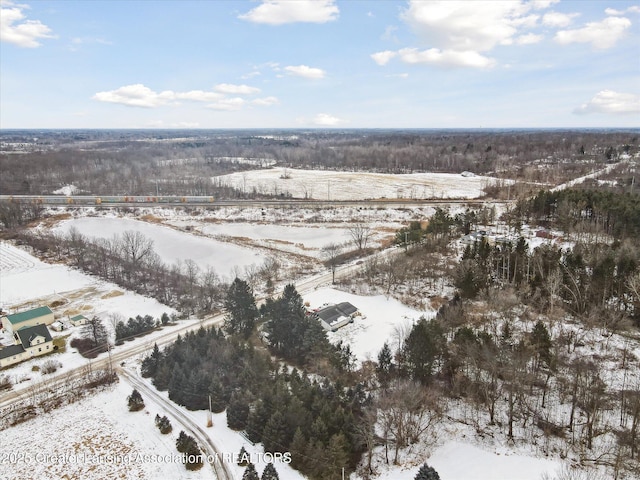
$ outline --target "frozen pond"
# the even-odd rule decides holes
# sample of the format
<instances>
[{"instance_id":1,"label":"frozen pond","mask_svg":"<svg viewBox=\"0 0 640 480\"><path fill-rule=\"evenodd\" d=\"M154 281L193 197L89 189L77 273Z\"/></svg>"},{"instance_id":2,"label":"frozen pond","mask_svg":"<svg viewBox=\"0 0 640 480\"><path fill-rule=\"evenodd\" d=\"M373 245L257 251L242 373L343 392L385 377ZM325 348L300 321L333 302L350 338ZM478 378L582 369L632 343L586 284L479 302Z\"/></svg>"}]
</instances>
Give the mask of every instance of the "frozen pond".
<instances>
[{"instance_id":1,"label":"frozen pond","mask_svg":"<svg viewBox=\"0 0 640 480\"><path fill-rule=\"evenodd\" d=\"M67 233L73 226L83 235L93 238L109 238L127 231L139 232L154 241L154 249L164 263L171 264L191 259L203 270L210 266L221 276L231 276L235 267L242 269L253 264L258 265L262 264L266 257L261 253L251 249L174 230L169 227L152 224L141 221L121 218L95 217L88 218L84 217L65 221L60 223L53 230L59 233Z\"/></svg>"}]
</instances>

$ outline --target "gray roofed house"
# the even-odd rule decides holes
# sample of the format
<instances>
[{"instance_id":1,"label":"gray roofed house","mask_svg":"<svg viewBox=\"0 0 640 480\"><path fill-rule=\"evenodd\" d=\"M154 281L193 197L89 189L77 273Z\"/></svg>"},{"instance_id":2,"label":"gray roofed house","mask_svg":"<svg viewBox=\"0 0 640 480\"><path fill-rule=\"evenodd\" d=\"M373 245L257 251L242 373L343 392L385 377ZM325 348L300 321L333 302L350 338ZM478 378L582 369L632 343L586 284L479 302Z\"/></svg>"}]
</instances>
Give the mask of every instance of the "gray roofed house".
<instances>
[{"instance_id":1,"label":"gray roofed house","mask_svg":"<svg viewBox=\"0 0 640 480\"><path fill-rule=\"evenodd\" d=\"M52 341L52 338L49 332L47 326L40 324L30 327L26 327L19 330L16 333L20 340L20 343L26 348L37 344L38 337L42 337L42 339L39 343Z\"/></svg>"},{"instance_id":2,"label":"gray roofed house","mask_svg":"<svg viewBox=\"0 0 640 480\"><path fill-rule=\"evenodd\" d=\"M334 331L343 326L353 321L353 318L358 310L357 308L348 302L343 302L336 305L330 305L316 311L315 314L318 318L325 329L330 331Z\"/></svg>"},{"instance_id":3,"label":"gray roofed house","mask_svg":"<svg viewBox=\"0 0 640 480\"><path fill-rule=\"evenodd\" d=\"M52 338L48 329L43 323L33 326L24 327L16 331L14 335L17 344L0 349L0 367L4 367L27 360L33 357L42 355L53 352L53 343Z\"/></svg>"}]
</instances>

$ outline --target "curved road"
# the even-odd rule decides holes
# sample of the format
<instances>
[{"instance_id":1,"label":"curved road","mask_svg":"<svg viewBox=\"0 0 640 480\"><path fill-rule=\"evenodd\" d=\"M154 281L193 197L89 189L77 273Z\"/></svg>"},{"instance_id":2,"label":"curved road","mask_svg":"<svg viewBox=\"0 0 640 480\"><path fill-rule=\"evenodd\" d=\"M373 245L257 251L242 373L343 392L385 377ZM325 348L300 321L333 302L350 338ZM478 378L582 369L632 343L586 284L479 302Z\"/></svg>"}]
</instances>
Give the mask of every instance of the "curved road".
<instances>
[{"instance_id":1,"label":"curved road","mask_svg":"<svg viewBox=\"0 0 640 480\"><path fill-rule=\"evenodd\" d=\"M155 403L160 405L178 421L183 426L185 430L195 438L203 449L205 454L214 461L209 462L213 469L218 480L233 480L234 476L232 472L224 461L225 456L221 452L205 430L200 426L178 406L176 404L160 395L155 388L149 385L142 379L136 375L125 369L118 368L116 370L122 377L142 394L152 399Z\"/></svg>"}]
</instances>

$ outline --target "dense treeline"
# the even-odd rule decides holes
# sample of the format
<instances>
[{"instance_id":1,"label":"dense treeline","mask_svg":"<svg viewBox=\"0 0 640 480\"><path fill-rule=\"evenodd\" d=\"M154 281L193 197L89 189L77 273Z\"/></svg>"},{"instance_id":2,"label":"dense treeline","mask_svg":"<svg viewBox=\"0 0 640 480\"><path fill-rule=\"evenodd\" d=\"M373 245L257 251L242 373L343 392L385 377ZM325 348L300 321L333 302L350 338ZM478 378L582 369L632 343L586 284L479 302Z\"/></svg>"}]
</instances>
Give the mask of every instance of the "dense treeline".
<instances>
[{"instance_id":1,"label":"dense treeline","mask_svg":"<svg viewBox=\"0 0 640 480\"><path fill-rule=\"evenodd\" d=\"M368 400L360 388L345 388L328 380L318 382L295 370L281 369L273 362L268 354L253 347L237 337L225 337L221 330L200 328L197 332L189 333L162 351L157 348L143 362L143 375L153 377L154 385L161 390L167 390L172 400L191 409L206 409L211 395L212 408L216 413L227 409L227 420L230 427L237 430L245 430L248 437L255 442L262 442L266 452L291 452L293 466L311 478L326 479L339 477L342 467L352 471L364 448L356 433L356 425Z\"/></svg>"},{"instance_id":2,"label":"dense treeline","mask_svg":"<svg viewBox=\"0 0 640 480\"><path fill-rule=\"evenodd\" d=\"M548 225L552 225L568 233L577 232L596 233L601 232L612 236L617 239L626 238L638 238L640 234L640 192L616 192L610 189L583 187L552 192L548 191L540 191L532 200L520 202L512 214L519 216L521 220L528 223L532 221Z\"/></svg>"},{"instance_id":3,"label":"dense treeline","mask_svg":"<svg viewBox=\"0 0 640 480\"><path fill-rule=\"evenodd\" d=\"M439 131L419 130L397 131L371 130L258 132L254 131L169 131L104 131L38 132L38 140L33 139L33 132L2 132L3 145L0 155L0 191L5 194L46 194L66 185L74 185L85 193L101 195L114 194L212 195L223 198L234 198L245 194L209 178L276 162L286 166L308 168L359 170L397 173L422 172L460 172L468 170L478 173L490 173L534 181L555 181L574 176L616 159L623 153L635 154L638 148L638 131Z\"/></svg>"},{"instance_id":4,"label":"dense treeline","mask_svg":"<svg viewBox=\"0 0 640 480\"><path fill-rule=\"evenodd\" d=\"M140 314L135 317L130 317L126 323L123 321L117 321L115 328L115 337L117 341L138 335L153 330L160 322L155 319L150 315L141 316ZM163 318L162 324L168 323L169 319L168 315L165 313L162 318Z\"/></svg>"}]
</instances>

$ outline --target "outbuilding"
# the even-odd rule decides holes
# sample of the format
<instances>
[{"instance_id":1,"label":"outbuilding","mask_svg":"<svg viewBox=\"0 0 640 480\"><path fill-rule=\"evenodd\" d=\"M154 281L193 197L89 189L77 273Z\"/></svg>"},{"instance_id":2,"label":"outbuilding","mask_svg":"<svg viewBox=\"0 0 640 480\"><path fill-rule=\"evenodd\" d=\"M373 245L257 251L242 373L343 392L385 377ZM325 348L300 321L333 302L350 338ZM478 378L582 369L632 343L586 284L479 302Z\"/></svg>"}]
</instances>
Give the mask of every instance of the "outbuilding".
<instances>
[{"instance_id":1,"label":"outbuilding","mask_svg":"<svg viewBox=\"0 0 640 480\"><path fill-rule=\"evenodd\" d=\"M51 325L55 320L54 315L51 309L47 306L37 308L3 316L1 320L4 329L10 332L15 332L20 329L37 325Z\"/></svg>"}]
</instances>

